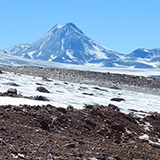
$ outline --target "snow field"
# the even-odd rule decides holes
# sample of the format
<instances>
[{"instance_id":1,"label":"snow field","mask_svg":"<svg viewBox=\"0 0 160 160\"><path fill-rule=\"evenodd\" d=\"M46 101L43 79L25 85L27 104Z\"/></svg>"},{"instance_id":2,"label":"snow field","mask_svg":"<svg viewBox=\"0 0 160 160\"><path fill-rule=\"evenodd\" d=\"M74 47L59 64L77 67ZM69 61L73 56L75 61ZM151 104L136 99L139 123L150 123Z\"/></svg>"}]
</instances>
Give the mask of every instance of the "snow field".
<instances>
[{"instance_id":1,"label":"snow field","mask_svg":"<svg viewBox=\"0 0 160 160\"><path fill-rule=\"evenodd\" d=\"M8 105L6 104L15 105L21 105L25 104L30 105L43 105L50 104L57 107L66 107L71 104L74 108L81 109L86 104L99 105L103 105L107 106L109 104L113 104L120 108L122 112L128 113L133 111L129 110L132 109L140 111L140 110L148 112L160 112L160 105L159 96L157 95L148 94L137 92L123 90L119 90L99 87L97 86L81 84L66 82L55 80L50 79L49 81L43 80L42 77L37 77L17 74L6 72L0 75L0 86L1 92L6 92L10 88L16 88L19 94L26 96L35 96L39 95L47 97L50 101L47 102L45 101L32 100L23 98L3 97L0 96L0 105ZM44 87L50 91L50 93L43 93L36 90L40 83ZM113 98L122 98L126 101L116 102L110 100ZM20 86L12 86L6 83L11 83L11 81L15 83ZM107 91L95 89L96 87L107 90ZM144 114L139 112L136 114Z\"/></svg>"}]
</instances>

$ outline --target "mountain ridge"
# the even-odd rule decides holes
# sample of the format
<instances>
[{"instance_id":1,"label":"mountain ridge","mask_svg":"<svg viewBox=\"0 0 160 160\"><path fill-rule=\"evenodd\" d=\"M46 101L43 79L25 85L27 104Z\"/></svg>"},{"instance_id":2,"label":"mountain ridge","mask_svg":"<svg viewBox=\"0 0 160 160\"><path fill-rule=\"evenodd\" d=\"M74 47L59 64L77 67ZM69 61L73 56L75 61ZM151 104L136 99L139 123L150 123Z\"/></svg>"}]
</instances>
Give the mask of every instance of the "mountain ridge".
<instances>
[{"instance_id":1,"label":"mountain ridge","mask_svg":"<svg viewBox=\"0 0 160 160\"><path fill-rule=\"evenodd\" d=\"M68 23L63 25L56 24L45 34L39 39L32 44L18 45L13 46L4 50L6 54L7 53L13 55L20 56L24 58L47 61L65 63L69 64L92 65L96 65L106 67L122 67L145 68L160 68L160 49L144 49L140 48L127 55L118 53L118 52L110 50L106 48L87 36L87 35L73 23Z\"/></svg>"}]
</instances>

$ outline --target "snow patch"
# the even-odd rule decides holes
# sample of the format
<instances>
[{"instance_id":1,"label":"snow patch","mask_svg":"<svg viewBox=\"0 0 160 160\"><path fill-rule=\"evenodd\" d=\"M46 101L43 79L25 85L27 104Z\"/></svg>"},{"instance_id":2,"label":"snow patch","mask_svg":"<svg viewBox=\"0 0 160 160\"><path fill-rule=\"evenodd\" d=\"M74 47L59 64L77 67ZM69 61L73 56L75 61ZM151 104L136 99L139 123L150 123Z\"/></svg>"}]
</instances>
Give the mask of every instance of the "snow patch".
<instances>
[{"instance_id":1,"label":"snow patch","mask_svg":"<svg viewBox=\"0 0 160 160\"><path fill-rule=\"evenodd\" d=\"M149 140L149 136L146 134L145 134L141 136L140 135L139 139L148 141Z\"/></svg>"},{"instance_id":2,"label":"snow patch","mask_svg":"<svg viewBox=\"0 0 160 160\"><path fill-rule=\"evenodd\" d=\"M57 56L50 55L52 56L49 57L53 60L57 58Z\"/></svg>"},{"instance_id":3,"label":"snow patch","mask_svg":"<svg viewBox=\"0 0 160 160\"><path fill-rule=\"evenodd\" d=\"M32 51L32 52L27 53L31 58L32 60L33 58L33 54L37 52L36 51Z\"/></svg>"},{"instance_id":4,"label":"snow patch","mask_svg":"<svg viewBox=\"0 0 160 160\"><path fill-rule=\"evenodd\" d=\"M64 40L66 39L62 38L61 41L61 49L63 52L64 48Z\"/></svg>"},{"instance_id":5,"label":"snow patch","mask_svg":"<svg viewBox=\"0 0 160 160\"><path fill-rule=\"evenodd\" d=\"M144 52L146 52L150 53L151 52L146 49L144 49Z\"/></svg>"},{"instance_id":6,"label":"snow patch","mask_svg":"<svg viewBox=\"0 0 160 160\"><path fill-rule=\"evenodd\" d=\"M71 59L75 61L77 61L77 58L73 56L73 52L69 50L66 50L66 55ZM68 61L70 61L69 59Z\"/></svg>"},{"instance_id":7,"label":"snow patch","mask_svg":"<svg viewBox=\"0 0 160 160\"><path fill-rule=\"evenodd\" d=\"M104 66L103 62L99 63L91 63L87 62L83 65L87 66L96 67L100 67Z\"/></svg>"},{"instance_id":8,"label":"snow patch","mask_svg":"<svg viewBox=\"0 0 160 160\"><path fill-rule=\"evenodd\" d=\"M38 58L42 53L42 52L41 50L37 56Z\"/></svg>"}]
</instances>

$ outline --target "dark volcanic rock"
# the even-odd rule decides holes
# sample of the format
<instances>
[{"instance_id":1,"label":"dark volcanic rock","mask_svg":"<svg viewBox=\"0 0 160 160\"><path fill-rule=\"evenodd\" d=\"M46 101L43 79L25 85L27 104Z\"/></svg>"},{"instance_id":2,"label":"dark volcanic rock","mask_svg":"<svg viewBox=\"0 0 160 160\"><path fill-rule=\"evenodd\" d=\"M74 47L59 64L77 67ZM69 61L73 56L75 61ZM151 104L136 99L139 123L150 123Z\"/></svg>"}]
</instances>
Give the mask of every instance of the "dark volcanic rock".
<instances>
[{"instance_id":1,"label":"dark volcanic rock","mask_svg":"<svg viewBox=\"0 0 160 160\"><path fill-rule=\"evenodd\" d=\"M87 118L85 121L87 125L90 125L95 127L96 125L96 123L92 120Z\"/></svg>"},{"instance_id":2,"label":"dark volcanic rock","mask_svg":"<svg viewBox=\"0 0 160 160\"><path fill-rule=\"evenodd\" d=\"M96 90L108 92L108 90L107 89L103 89L98 87L93 87L93 89L97 89Z\"/></svg>"},{"instance_id":3,"label":"dark volcanic rock","mask_svg":"<svg viewBox=\"0 0 160 160\"><path fill-rule=\"evenodd\" d=\"M89 93L81 93L84 95L93 96L95 94Z\"/></svg>"},{"instance_id":4,"label":"dark volcanic rock","mask_svg":"<svg viewBox=\"0 0 160 160\"><path fill-rule=\"evenodd\" d=\"M120 101L125 101L125 99L121 98L112 98L111 101L122 102Z\"/></svg>"},{"instance_id":5,"label":"dark volcanic rock","mask_svg":"<svg viewBox=\"0 0 160 160\"><path fill-rule=\"evenodd\" d=\"M46 88L42 87L37 87L37 91L46 93L50 93Z\"/></svg>"},{"instance_id":6,"label":"dark volcanic rock","mask_svg":"<svg viewBox=\"0 0 160 160\"><path fill-rule=\"evenodd\" d=\"M58 106L57 110L60 111L65 114L67 113L67 110L65 108L59 107Z\"/></svg>"},{"instance_id":7,"label":"dark volcanic rock","mask_svg":"<svg viewBox=\"0 0 160 160\"><path fill-rule=\"evenodd\" d=\"M8 82L10 83L5 83L8 85L13 86L17 87L15 86L19 86L19 85L13 82Z\"/></svg>"},{"instance_id":8,"label":"dark volcanic rock","mask_svg":"<svg viewBox=\"0 0 160 160\"><path fill-rule=\"evenodd\" d=\"M12 97L17 96L17 89L13 88L11 88L7 90L7 95L10 96L14 96Z\"/></svg>"},{"instance_id":9,"label":"dark volcanic rock","mask_svg":"<svg viewBox=\"0 0 160 160\"><path fill-rule=\"evenodd\" d=\"M48 101L50 100L43 96L36 96L32 99L44 101Z\"/></svg>"},{"instance_id":10,"label":"dark volcanic rock","mask_svg":"<svg viewBox=\"0 0 160 160\"><path fill-rule=\"evenodd\" d=\"M44 120L40 122L41 125L43 130L48 130L48 132L50 128L48 122Z\"/></svg>"},{"instance_id":11,"label":"dark volcanic rock","mask_svg":"<svg viewBox=\"0 0 160 160\"><path fill-rule=\"evenodd\" d=\"M36 85L41 85L39 86L43 85L40 83L36 83Z\"/></svg>"},{"instance_id":12,"label":"dark volcanic rock","mask_svg":"<svg viewBox=\"0 0 160 160\"><path fill-rule=\"evenodd\" d=\"M109 109L119 111L120 109L116 106L112 104L109 104L108 107Z\"/></svg>"},{"instance_id":13,"label":"dark volcanic rock","mask_svg":"<svg viewBox=\"0 0 160 160\"><path fill-rule=\"evenodd\" d=\"M112 124L111 128L119 131L124 132L126 131L125 126L125 125L121 123L119 124Z\"/></svg>"}]
</instances>

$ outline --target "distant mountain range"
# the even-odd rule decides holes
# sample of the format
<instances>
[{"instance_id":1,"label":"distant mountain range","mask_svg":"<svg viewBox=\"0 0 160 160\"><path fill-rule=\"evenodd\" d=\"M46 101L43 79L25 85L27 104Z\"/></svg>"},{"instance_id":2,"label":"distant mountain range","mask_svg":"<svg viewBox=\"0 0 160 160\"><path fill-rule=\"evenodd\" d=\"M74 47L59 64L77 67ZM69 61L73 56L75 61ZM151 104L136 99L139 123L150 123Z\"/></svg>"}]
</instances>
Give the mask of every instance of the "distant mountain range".
<instances>
[{"instance_id":1,"label":"distant mountain range","mask_svg":"<svg viewBox=\"0 0 160 160\"><path fill-rule=\"evenodd\" d=\"M17 56L29 59L56 62L70 64L91 65L95 66L112 67L122 67L145 68L160 68L160 49L154 49L150 50L146 49L138 49L127 55L118 53L118 52L110 50L97 43L97 42L85 35L77 26L72 23L68 23L65 25L56 25L48 32L42 37L38 40L32 44L25 44L17 45L7 48L0 52L1 54L5 54Z\"/></svg>"}]
</instances>

